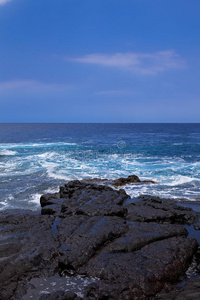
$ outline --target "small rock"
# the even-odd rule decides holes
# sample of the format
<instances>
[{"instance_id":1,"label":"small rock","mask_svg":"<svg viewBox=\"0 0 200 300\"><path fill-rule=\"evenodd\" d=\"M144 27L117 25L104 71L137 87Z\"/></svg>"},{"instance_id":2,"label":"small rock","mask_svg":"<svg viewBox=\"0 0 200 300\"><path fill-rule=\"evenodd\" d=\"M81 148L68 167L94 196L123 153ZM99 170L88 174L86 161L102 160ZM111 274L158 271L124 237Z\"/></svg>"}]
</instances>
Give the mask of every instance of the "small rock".
<instances>
[{"instance_id":1,"label":"small rock","mask_svg":"<svg viewBox=\"0 0 200 300\"><path fill-rule=\"evenodd\" d=\"M200 226L198 224L194 224L193 226L195 230L200 230Z\"/></svg>"}]
</instances>

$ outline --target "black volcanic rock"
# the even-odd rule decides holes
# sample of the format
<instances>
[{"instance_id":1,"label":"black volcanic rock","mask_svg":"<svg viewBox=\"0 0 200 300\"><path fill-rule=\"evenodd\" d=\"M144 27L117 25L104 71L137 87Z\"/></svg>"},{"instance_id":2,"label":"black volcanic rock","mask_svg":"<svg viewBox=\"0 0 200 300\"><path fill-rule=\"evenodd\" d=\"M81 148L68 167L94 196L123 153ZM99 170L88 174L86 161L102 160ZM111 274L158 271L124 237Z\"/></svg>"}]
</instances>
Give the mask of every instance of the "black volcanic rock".
<instances>
[{"instance_id":1,"label":"black volcanic rock","mask_svg":"<svg viewBox=\"0 0 200 300\"><path fill-rule=\"evenodd\" d=\"M86 178L80 181L80 182L88 184L95 184L107 186L110 185L110 186L114 186L115 188L126 185L126 184L130 184L147 183L151 183L156 184L156 182L152 180L141 180L138 176L134 175L130 175L127 177L123 177L116 179L113 180L104 178ZM73 182L75 182L74 180Z\"/></svg>"},{"instance_id":2,"label":"black volcanic rock","mask_svg":"<svg viewBox=\"0 0 200 300\"><path fill-rule=\"evenodd\" d=\"M136 183L153 183L155 184L156 182L152 180L140 180L138 176L134 175L131 175L127 177L122 177L118 179L113 180L112 183L115 187L123 186L127 184Z\"/></svg>"},{"instance_id":3,"label":"black volcanic rock","mask_svg":"<svg viewBox=\"0 0 200 300\"><path fill-rule=\"evenodd\" d=\"M0 299L5 300L10 299L19 285L19 282L24 278L29 278L29 276L46 275L52 274L57 266L52 259L56 252L59 246L56 236L52 232L53 217L49 216L41 216L40 214L32 213L28 211L18 211L12 210L10 211L5 211L0 214L1 237L0 244L0 280L1 284L0 289Z\"/></svg>"},{"instance_id":4,"label":"black volcanic rock","mask_svg":"<svg viewBox=\"0 0 200 300\"><path fill-rule=\"evenodd\" d=\"M128 212L127 219L131 221L142 222L149 222L179 224L191 224L198 221L199 217L200 217L200 213L194 211L190 208L180 206L175 204L173 200L163 199L157 197L146 195L142 195L144 196L139 197L137 201L130 204L126 206Z\"/></svg>"},{"instance_id":5,"label":"black volcanic rock","mask_svg":"<svg viewBox=\"0 0 200 300\"><path fill-rule=\"evenodd\" d=\"M75 231L71 232L67 232L68 224L71 230L71 224L77 221L77 216L73 216L66 219L61 224L58 228L58 232L61 234L63 243L62 244L62 256L59 261L59 265L62 270L76 270L80 267L86 264L95 254L95 257L100 250L108 244L127 231L127 227L123 219L118 217L100 217L102 216L94 217L90 217L90 218L83 216L81 221L78 225Z\"/></svg>"},{"instance_id":6,"label":"black volcanic rock","mask_svg":"<svg viewBox=\"0 0 200 300\"><path fill-rule=\"evenodd\" d=\"M157 295L156 300L167 300L171 299L176 300L199 300L200 296L200 279L198 278L199 279L194 279L188 280L182 289L178 288L174 288L172 291L164 292L161 293Z\"/></svg>"},{"instance_id":7,"label":"black volcanic rock","mask_svg":"<svg viewBox=\"0 0 200 300\"><path fill-rule=\"evenodd\" d=\"M126 184L135 183L141 182L141 181L138 176L134 175L131 175L126 178L122 177L118 179L114 180L113 181L114 186L122 186Z\"/></svg>"},{"instance_id":8,"label":"black volcanic rock","mask_svg":"<svg viewBox=\"0 0 200 300\"><path fill-rule=\"evenodd\" d=\"M95 277L101 278L101 284L95 288L99 299L104 299L105 296L109 299L148 299L153 296L163 288L167 283L176 281L186 270L194 252L197 250L198 245L195 239L186 239L186 231L182 226L147 224L130 224L127 233L116 239L102 249L100 253L89 260L87 264L79 270L80 273Z\"/></svg>"},{"instance_id":9,"label":"black volcanic rock","mask_svg":"<svg viewBox=\"0 0 200 300\"><path fill-rule=\"evenodd\" d=\"M122 205L124 201L130 198L124 190L115 190L110 187L102 185L92 184L87 183L76 180L69 183L60 188L60 193L59 191L60 198L59 200L55 199L55 194L52 194L52 200L49 194L41 197L42 209L42 214L52 214L59 215L63 217L69 215L77 215L100 216L125 216L127 213L127 209L124 207ZM47 199L45 203L44 198Z\"/></svg>"},{"instance_id":10,"label":"black volcanic rock","mask_svg":"<svg viewBox=\"0 0 200 300\"><path fill-rule=\"evenodd\" d=\"M30 296L34 299L77 299L98 300L110 299L117 300L134 299L143 300L161 297L162 290L177 283L184 275L194 256L199 254L197 241L193 238L187 238L188 232L181 224L193 224L199 220L199 214L190 209L178 206L173 201L150 196L143 196L133 203L125 206L126 200L131 199L124 190L116 190L104 185L76 180L65 184L58 193L42 195L41 200L41 214L37 212L15 210L1 211L0 216L0 300L29 300ZM49 294L43 295L41 279L55 283L55 289L49 290ZM72 288L77 280L84 279L86 283L79 296ZM56 290L57 282L63 278L69 282L67 286L62 285ZM191 284L186 290L193 289L196 294L196 286ZM190 292L185 292L188 296Z\"/></svg>"},{"instance_id":11,"label":"black volcanic rock","mask_svg":"<svg viewBox=\"0 0 200 300\"><path fill-rule=\"evenodd\" d=\"M39 300L78 300L83 298L78 297L75 293L71 292L58 291L56 292L55 292L51 294L45 294L40 297Z\"/></svg>"},{"instance_id":12,"label":"black volcanic rock","mask_svg":"<svg viewBox=\"0 0 200 300\"><path fill-rule=\"evenodd\" d=\"M53 200L62 198L60 197L60 193L56 193L50 194L52 193L48 193L46 194L45 194L40 197L40 201L41 207L52 204L53 203L52 200L53 198Z\"/></svg>"}]
</instances>

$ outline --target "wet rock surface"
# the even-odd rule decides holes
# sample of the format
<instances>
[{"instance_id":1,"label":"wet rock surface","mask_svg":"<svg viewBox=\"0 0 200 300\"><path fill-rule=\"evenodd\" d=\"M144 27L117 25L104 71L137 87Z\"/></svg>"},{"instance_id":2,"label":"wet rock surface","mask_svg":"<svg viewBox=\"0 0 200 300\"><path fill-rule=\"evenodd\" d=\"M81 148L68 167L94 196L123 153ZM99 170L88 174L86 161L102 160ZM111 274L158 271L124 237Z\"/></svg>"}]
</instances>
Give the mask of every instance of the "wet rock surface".
<instances>
[{"instance_id":1,"label":"wet rock surface","mask_svg":"<svg viewBox=\"0 0 200 300\"><path fill-rule=\"evenodd\" d=\"M52 199L50 199L49 193L41 197L42 214L54 214L63 217L70 215L86 215L91 216L106 215L115 216L113 215L121 216L125 216L127 212L126 208L122 206L124 200L130 198L124 190L113 190L111 187L83 182L77 180L70 182L62 187L60 187L60 191L56 194L52 194ZM60 199L55 199L55 195L60 197Z\"/></svg>"},{"instance_id":2,"label":"wet rock surface","mask_svg":"<svg viewBox=\"0 0 200 300\"><path fill-rule=\"evenodd\" d=\"M151 183L155 184L156 182L152 180L140 180L138 176L134 175L131 175L126 178L122 177L118 179L112 181L112 184L116 187L123 186L127 184L136 183Z\"/></svg>"},{"instance_id":3,"label":"wet rock surface","mask_svg":"<svg viewBox=\"0 0 200 300\"><path fill-rule=\"evenodd\" d=\"M56 235L52 233L53 218L50 216L42 216L36 213L32 213L28 211L17 211L13 210L1 213L0 218L0 280L1 284L0 291L0 299L10 299L20 285L21 278L25 278L27 279L32 276L48 276L49 274L53 274L57 266L53 258L56 254L57 248L60 246Z\"/></svg>"},{"instance_id":4,"label":"wet rock surface","mask_svg":"<svg viewBox=\"0 0 200 300\"><path fill-rule=\"evenodd\" d=\"M127 219L132 221L141 222L154 222L158 223L185 224L191 224L197 222L199 219L200 213L194 212L191 208L187 207L183 207L178 205L172 200L166 199L162 199L158 197L146 195L143 195L137 199L137 201L130 204L126 206L128 210Z\"/></svg>"},{"instance_id":5,"label":"wet rock surface","mask_svg":"<svg viewBox=\"0 0 200 300\"><path fill-rule=\"evenodd\" d=\"M187 282L184 286L183 288L175 288L171 291L160 293L158 296L157 294L156 300L167 300L171 299L176 300L199 300L200 296L200 280L199 278L197 279L192 279Z\"/></svg>"},{"instance_id":6,"label":"wet rock surface","mask_svg":"<svg viewBox=\"0 0 200 300\"><path fill-rule=\"evenodd\" d=\"M130 198L124 190L116 190L111 187L90 182L75 180L61 187L58 193L42 195L41 200L41 213L21 210L8 210L0 213L0 299L4 300L11 299L41 299L84 299L93 300L114 299L118 300L131 299L161 299L172 292L177 298L170 299L191 299L185 298L191 289L194 296L199 292L199 281L192 281L187 283L182 290L170 289L166 295L166 288L172 287L183 278L195 255L199 255L197 239L187 237L188 233L183 224L195 224L199 219L199 213L188 208L176 205L173 201L150 196L142 196L131 204L126 204Z\"/></svg>"}]
</instances>

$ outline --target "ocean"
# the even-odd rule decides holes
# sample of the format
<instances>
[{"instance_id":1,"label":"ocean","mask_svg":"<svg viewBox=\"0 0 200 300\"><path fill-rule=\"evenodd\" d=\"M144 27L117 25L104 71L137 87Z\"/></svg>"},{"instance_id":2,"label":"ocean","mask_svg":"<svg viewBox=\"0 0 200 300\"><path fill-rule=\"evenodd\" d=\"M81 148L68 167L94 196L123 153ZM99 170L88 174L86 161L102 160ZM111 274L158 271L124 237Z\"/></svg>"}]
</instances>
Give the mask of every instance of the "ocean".
<instances>
[{"instance_id":1,"label":"ocean","mask_svg":"<svg viewBox=\"0 0 200 300\"><path fill-rule=\"evenodd\" d=\"M114 179L134 174L141 179L154 180L158 184L146 183L128 185L124 187L128 194L132 197L136 197L142 194L147 194L170 198L181 198L193 200L200 200L200 124L138 124L131 123L123 124L27 124L0 124L0 209L14 208L39 209L39 201L41 194L58 191L58 187L70 180L88 178L103 178Z\"/></svg>"}]
</instances>

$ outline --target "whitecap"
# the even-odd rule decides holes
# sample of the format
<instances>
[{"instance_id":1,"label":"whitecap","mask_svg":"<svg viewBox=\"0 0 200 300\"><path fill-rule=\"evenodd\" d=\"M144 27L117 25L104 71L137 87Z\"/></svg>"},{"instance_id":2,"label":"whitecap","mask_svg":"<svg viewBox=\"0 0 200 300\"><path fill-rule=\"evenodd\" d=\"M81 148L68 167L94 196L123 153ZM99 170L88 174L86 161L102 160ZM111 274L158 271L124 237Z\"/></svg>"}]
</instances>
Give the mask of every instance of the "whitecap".
<instances>
[{"instance_id":1,"label":"whitecap","mask_svg":"<svg viewBox=\"0 0 200 300\"><path fill-rule=\"evenodd\" d=\"M0 156L13 156L17 154L17 153L18 152L7 149L3 149L1 150L0 151Z\"/></svg>"},{"instance_id":2,"label":"whitecap","mask_svg":"<svg viewBox=\"0 0 200 300\"><path fill-rule=\"evenodd\" d=\"M43 148L55 146L57 147L64 146L74 146L78 145L75 143L61 142L43 143L42 142L40 143L14 143L0 144L0 149L5 149L22 148Z\"/></svg>"},{"instance_id":3,"label":"whitecap","mask_svg":"<svg viewBox=\"0 0 200 300\"><path fill-rule=\"evenodd\" d=\"M3 201L0 201L0 211L6 209L8 206L7 200Z\"/></svg>"},{"instance_id":4,"label":"whitecap","mask_svg":"<svg viewBox=\"0 0 200 300\"><path fill-rule=\"evenodd\" d=\"M177 175L179 176L176 176L172 182L167 183L168 186L175 186L180 185L194 181L200 181L200 179L198 178L188 177L190 176Z\"/></svg>"},{"instance_id":5,"label":"whitecap","mask_svg":"<svg viewBox=\"0 0 200 300\"><path fill-rule=\"evenodd\" d=\"M30 197L30 198L29 202L39 205L40 205L40 200L41 194L37 193L36 194L32 194Z\"/></svg>"},{"instance_id":6,"label":"whitecap","mask_svg":"<svg viewBox=\"0 0 200 300\"><path fill-rule=\"evenodd\" d=\"M71 177L64 175L66 174L58 173L60 174L56 173L55 173L52 171L48 170L48 172L47 172L49 177L50 177L57 180L66 180L66 181L71 180L78 179L76 178L69 178Z\"/></svg>"}]
</instances>

